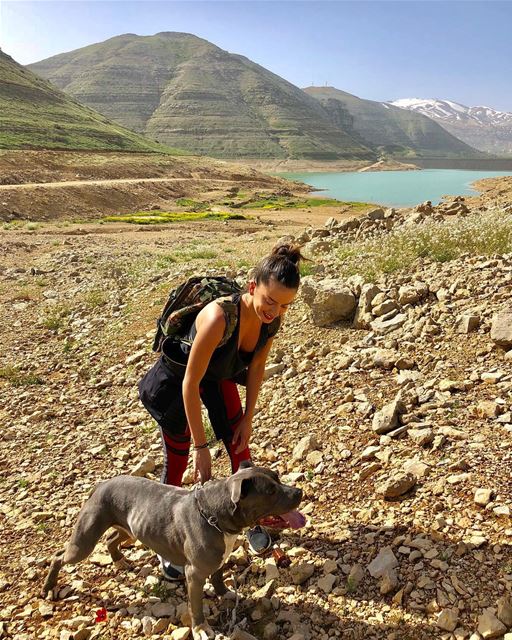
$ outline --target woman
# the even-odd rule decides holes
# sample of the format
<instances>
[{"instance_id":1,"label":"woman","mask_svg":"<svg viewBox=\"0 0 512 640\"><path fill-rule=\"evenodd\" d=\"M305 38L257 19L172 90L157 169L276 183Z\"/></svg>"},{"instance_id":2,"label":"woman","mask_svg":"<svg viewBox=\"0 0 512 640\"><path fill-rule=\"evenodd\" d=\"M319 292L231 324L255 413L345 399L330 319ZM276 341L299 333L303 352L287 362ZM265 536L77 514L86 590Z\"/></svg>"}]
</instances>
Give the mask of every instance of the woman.
<instances>
[{"instance_id":1,"label":"woman","mask_svg":"<svg viewBox=\"0 0 512 640\"><path fill-rule=\"evenodd\" d=\"M252 421L268 355L284 314L296 296L300 281L299 264L302 258L299 248L292 245L279 245L255 267L246 293L233 295L231 299L213 300L200 311L184 342L171 341L163 346L163 355L141 381L139 387L141 401L160 426L164 451L163 483L181 486L191 444L193 448L193 467L194 479L203 483L211 478L211 457L202 421L201 399L205 405L216 437L223 441L231 461L232 473L236 472L241 462L250 458L248 446L252 431ZM167 579L180 579L183 571L162 559L162 570ZM242 408L236 381L241 382L243 377L246 388L245 412Z\"/></svg>"}]
</instances>

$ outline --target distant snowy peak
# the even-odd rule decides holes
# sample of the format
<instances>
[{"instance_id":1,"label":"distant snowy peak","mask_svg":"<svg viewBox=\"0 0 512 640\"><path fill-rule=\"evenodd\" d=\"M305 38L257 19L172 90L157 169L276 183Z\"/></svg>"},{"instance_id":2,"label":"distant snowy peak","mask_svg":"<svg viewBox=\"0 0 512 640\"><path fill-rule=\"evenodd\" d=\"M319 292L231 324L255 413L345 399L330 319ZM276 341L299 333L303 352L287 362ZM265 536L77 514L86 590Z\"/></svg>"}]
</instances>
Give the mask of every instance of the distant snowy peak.
<instances>
[{"instance_id":1,"label":"distant snowy peak","mask_svg":"<svg viewBox=\"0 0 512 640\"><path fill-rule=\"evenodd\" d=\"M405 98L389 102L389 104L402 108L418 112L431 118L453 123L457 122L472 121L483 125L512 124L512 113L499 111L489 107L483 106L468 107L464 105L448 100L409 98Z\"/></svg>"}]
</instances>

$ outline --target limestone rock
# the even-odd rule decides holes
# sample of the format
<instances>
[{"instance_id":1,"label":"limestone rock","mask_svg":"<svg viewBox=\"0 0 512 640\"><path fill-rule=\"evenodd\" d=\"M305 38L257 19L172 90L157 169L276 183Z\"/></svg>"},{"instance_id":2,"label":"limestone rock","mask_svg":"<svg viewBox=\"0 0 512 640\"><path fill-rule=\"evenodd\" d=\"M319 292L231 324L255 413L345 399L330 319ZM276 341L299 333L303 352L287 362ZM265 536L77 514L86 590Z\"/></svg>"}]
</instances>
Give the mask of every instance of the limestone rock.
<instances>
[{"instance_id":1,"label":"limestone rock","mask_svg":"<svg viewBox=\"0 0 512 640\"><path fill-rule=\"evenodd\" d=\"M173 630L170 636L170 640L186 640L190 637L191 631L190 627L180 627L178 628Z\"/></svg>"},{"instance_id":2,"label":"limestone rock","mask_svg":"<svg viewBox=\"0 0 512 640\"><path fill-rule=\"evenodd\" d=\"M399 416L404 413L406 408L402 401L395 399L394 401L386 405L374 415L372 426L373 431L380 435L381 434L385 434L395 429L398 425Z\"/></svg>"},{"instance_id":3,"label":"limestone rock","mask_svg":"<svg viewBox=\"0 0 512 640\"><path fill-rule=\"evenodd\" d=\"M474 315L463 315L458 318L456 326L456 331L461 334L466 334L470 333L474 331L479 327L480 323L480 316Z\"/></svg>"},{"instance_id":4,"label":"limestone rock","mask_svg":"<svg viewBox=\"0 0 512 640\"><path fill-rule=\"evenodd\" d=\"M353 322L353 327L357 329L362 329L367 328L372 320L372 301L381 292L380 288L373 284L367 283L362 286Z\"/></svg>"},{"instance_id":5,"label":"limestone rock","mask_svg":"<svg viewBox=\"0 0 512 640\"><path fill-rule=\"evenodd\" d=\"M407 434L411 439L414 443L420 446L426 446L431 443L434 439L434 433L432 428L428 427L423 429L408 429Z\"/></svg>"},{"instance_id":6,"label":"limestone rock","mask_svg":"<svg viewBox=\"0 0 512 640\"><path fill-rule=\"evenodd\" d=\"M478 631L484 639L491 638L496 638L501 636L508 630L505 626L495 615L492 610L486 610L483 614L478 617Z\"/></svg>"},{"instance_id":7,"label":"limestone rock","mask_svg":"<svg viewBox=\"0 0 512 640\"><path fill-rule=\"evenodd\" d=\"M436 625L443 630L452 632L456 629L458 622L458 611L450 608L446 608L439 613L437 618Z\"/></svg>"},{"instance_id":8,"label":"limestone rock","mask_svg":"<svg viewBox=\"0 0 512 640\"><path fill-rule=\"evenodd\" d=\"M301 563L294 565L290 568L290 573L293 583L298 585L303 583L310 578L313 574L315 570L315 564L308 562L301 562Z\"/></svg>"},{"instance_id":9,"label":"limestone rock","mask_svg":"<svg viewBox=\"0 0 512 640\"><path fill-rule=\"evenodd\" d=\"M293 449L292 457L294 461L299 461L305 459L306 456L313 451L316 451L319 447L317 439L312 435L307 435L301 439Z\"/></svg>"},{"instance_id":10,"label":"limestone rock","mask_svg":"<svg viewBox=\"0 0 512 640\"><path fill-rule=\"evenodd\" d=\"M497 603L497 616L502 623L508 627L512 627L512 600L510 596L502 596Z\"/></svg>"},{"instance_id":11,"label":"limestone rock","mask_svg":"<svg viewBox=\"0 0 512 640\"><path fill-rule=\"evenodd\" d=\"M382 494L384 498L395 498L404 494L416 485L417 481L416 475L411 472L397 472L386 480L376 488L377 493Z\"/></svg>"},{"instance_id":12,"label":"limestone rock","mask_svg":"<svg viewBox=\"0 0 512 640\"><path fill-rule=\"evenodd\" d=\"M143 477L150 473L154 471L156 467L156 463L153 457L147 454L145 457L141 459L131 472L131 476L136 476Z\"/></svg>"},{"instance_id":13,"label":"limestone rock","mask_svg":"<svg viewBox=\"0 0 512 640\"><path fill-rule=\"evenodd\" d=\"M390 568L383 574L380 586L380 592L382 595L386 595L394 591L398 585L398 578L397 574L395 570Z\"/></svg>"},{"instance_id":14,"label":"limestone rock","mask_svg":"<svg viewBox=\"0 0 512 640\"><path fill-rule=\"evenodd\" d=\"M331 592L336 581L336 576L332 574L327 574L318 580L317 585L322 591L327 594Z\"/></svg>"},{"instance_id":15,"label":"limestone rock","mask_svg":"<svg viewBox=\"0 0 512 640\"><path fill-rule=\"evenodd\" d=\"M492 321L491 330L491 339L498 345L507 349L512 348L512 307L495 315Z\"/></svg>"},{"instance_id":16,"label":"limestone rock","mask_svg":"<svg viewBox=\"0 0 512 640\"><path fill-rule=\"evenodd\" d=\"M383 335L387 334L399 328L404 324L407 319L407 315L403 313L399 313L393 317L388 319L387 316L383 316L377 319L370 323L371 328L376 334Z\"/></svg>"},{"instance_id":17,"label":"limestone rock","mask_svg":"<svg viewBox=\"0 0 512 640\"><path fill-rule=\"evenodd\" d=\"M480 506L485 507L491 501L493 492L491 489L483 488L479 488L475 490L474 498L474 502Z\"/></svg>"},{"instance_id":18,"label":"limestone rock","mask_svg":"<svg viewBox=\"0 0 512 640\"><path fill-rule=\"evenodd\" d=\"M369 572L372 577L377 578L384 576L385 573L397 567L399 562L393 552L392 548L388 546L381 549L378 554L367 567Z\"/></svg>"},{"instance_id":19,"label":"limestone rock","mask_svg":"<svg viewBox=\"0 0 512 640\"><path fill-rule=\"evenodd\" d=\"M305 302L310 308L312 321L317 326L326 326L341 320L352 319L356 308L356 300L354 294L342 281L331 278L318 281L314 281L309 276L303 279L301 286L301 293Z\"/></svg>"}]
</instances>

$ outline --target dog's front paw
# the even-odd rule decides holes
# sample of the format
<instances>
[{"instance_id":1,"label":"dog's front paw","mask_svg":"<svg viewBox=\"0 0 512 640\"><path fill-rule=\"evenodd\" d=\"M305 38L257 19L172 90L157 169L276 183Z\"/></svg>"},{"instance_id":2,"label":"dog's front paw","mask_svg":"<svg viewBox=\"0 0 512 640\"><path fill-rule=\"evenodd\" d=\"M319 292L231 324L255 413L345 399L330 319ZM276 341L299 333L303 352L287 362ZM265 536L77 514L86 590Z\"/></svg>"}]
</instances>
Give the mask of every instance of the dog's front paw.
<instances>
[{"instance_id":1,"label":"dog's front paw","mask_svg":"<svg viewBox=\"0 0 512 640\"><path fill-rule=\"evenodd\" d=\"M55 586L53 587L46 587L46 586L41 590L40 595L41 598L49 601L53 601L58 599L59 588Z\"/></svg>"},{"instance_id":2,"label":"dog's front paw","mask_svg":"<svg viewBox=\"0 0 512 640\"><path fill-rule=\"evenodd\" d=\"M213 630L210 625L206 621L200 625L198 625L192 628L192 634L194 640L215 640L215 634Z\"/></svg>"}]
</instances>

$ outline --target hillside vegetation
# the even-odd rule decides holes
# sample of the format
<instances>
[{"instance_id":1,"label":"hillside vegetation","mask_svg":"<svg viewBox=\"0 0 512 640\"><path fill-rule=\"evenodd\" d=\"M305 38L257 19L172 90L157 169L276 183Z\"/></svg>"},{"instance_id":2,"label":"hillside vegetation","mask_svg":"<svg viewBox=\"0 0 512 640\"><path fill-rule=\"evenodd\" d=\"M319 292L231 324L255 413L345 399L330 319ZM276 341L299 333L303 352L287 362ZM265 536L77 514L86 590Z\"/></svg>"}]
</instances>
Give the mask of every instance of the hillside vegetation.
<instances>
[{"instance_id":1,"label":"hillside vegetation","mask_svg":"<svg viewBox=\"0 0 512 640\"><path fill-rule=\"evenodd\" d=\"M160 33L153 36L123 35L33 64L29 67L51 81L81 102L128 127L170 145L187 149L195 153L223 157L305 157L324 160L351 158L372 159L375 153L343 129L333 125L321 105L297 87L244 57L231 54L196 36L180 33Z\"/></svg>"},{"instance_id":2,"label":"hillside vegetation","mask_svg":"<svg viewBox=\"0 0 512 640\"><path fill-rule=\"evenodd\" d=\"M319 160L376 159L377 155L398 153L403 156L478 157L482 155L421 114L407 113L400 109L361 99L330 87L302 90L245 57L227 52L207 41L187 33L164 32L151 36L123 35L35 63L30 68L51 81L78 100L123 125L165 143L200 154L230 158L283 158Z\"/></svg>"},{"instance_id":3,"label":"hillside vegetation","mask_svg":"<svg viewBox=\"0 0 512 640\"><path fill-rule=\"evenodd\" d=\"M148 140L84 106L16 62L9 56L0 50L0 149L45 149L130 151L145 152L178 152Z\"/></svg>"}]
</instances>

